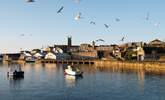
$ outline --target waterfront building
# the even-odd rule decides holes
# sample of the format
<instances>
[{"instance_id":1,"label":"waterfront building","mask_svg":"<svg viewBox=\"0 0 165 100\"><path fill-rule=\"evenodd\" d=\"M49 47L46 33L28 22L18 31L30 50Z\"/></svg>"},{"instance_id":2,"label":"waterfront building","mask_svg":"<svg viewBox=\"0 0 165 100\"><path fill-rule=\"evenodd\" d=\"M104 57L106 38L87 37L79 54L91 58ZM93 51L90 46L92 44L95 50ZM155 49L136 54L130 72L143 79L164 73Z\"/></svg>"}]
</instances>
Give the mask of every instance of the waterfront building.
<instances>
[{"instance_id":1,"label":"waterfront building","mask_svg":"<svg viewBox=\"0 0 165 100\"><path fill-rule=\"evenodd\" d=\"M94 51L94 49L92 45L85 43L84 44L80 44L79 51L83 52L88 51L86 52L90 51Z\"/></svg>"},{"instance_id":2,"label":"waterfront building","mask_svg":"<svg viewBox=\"0 0 165 100\"><path fill-rule=\"evenodd\" d=\"M114 44L112 45L105 45L95 46L96 51L97 49L98 58L101 59L116 59L121 56L120 51L120 49L118 45Z\"/></svg>"},{"instance_id":3,"label":"waterfront building","mask_svg":"<svg viewBox=\"0 0 165 100\"><path fill-rule=\"evenodd\" d=\"M70 60L71 58L71 56L69 54L65 53L57 53L56 56L56 60Z\"/></svg>"},{"instance_id":4,"label":"waterfront building","mask_svg":"<svg viewBox=\"0 0 165 100\"><path fill-rule=\"evenodd\" d=\"M147 44L143 45L145 46L143 47L146 54L145 55L145 60L155 60L153 61L158 60L164 60L165 61L164 57L165 55L165 42L164 42L160 40L156 39L152 41Z\"/></svg>"},{"instance_id":5,"label":"waterfront building","mask_svg":"<svg viewBox=\"0 0 165 100\"><path fill-rule=\"evenodd\" d=\"M8 61L18 61L20 59L21 55L20 53L10 53L6 54L3 54L3 62Z\"/></svg>"},{"instance_id":6,"label":"waterfront building","mask_svg":"<svg viewBox=\"0 0 165 100\"><path fill-rule=\"evenodd\" d=\"M82 60L91 59L95 59L99 56L97 56L97 51L81 51L77 52L72 52L72 59L78 59Z\"/></svg>"},{"instance_id":7,"label":"waterfront building","mask_svg":"<svg viewBox=\"0 0 165 100\"><path fill-rule=\"evenodd\" d=\"M113 57L117 59L120 59L121 57L121 50L119 46L115 44L113 45L111 45L111 49L110 52L112 56Z\"/></svg>"},{"instance_id":8,"label":"waterfront building","mask_svg":"<svg viewBox=\"0 0 165 100\"><path fill-rule=\"evenodd\" d=\"M137 60L139 61L143 61L145 56L145 52L143 48L144 47L137 47Z\"/></svg>"},{"instance_id":9,"label":"waterfront building","mask_svg":"<svg viewBox=\"0 0 165 100\"><path fill-rule=\"evenodd\" d=\"M143 47L139 46L131 46L133 47L127 47L125 52L124 50L124 55L123 55L126 61L127 60L136 60L140 61L144 60L145 55L145 51L144 51Z\"/></svg>"},{"instance_id":10,"label":"waterfront building","mask_svg":"<svg viewBox=\"0 0 165 100\"><path fill-rule=\"evenodd\" d=\"M39 53L34 54L33 57L38 60L41 59L42 59L43 55L42 54L38 52Z\"/></svg>"},{"instance_id":11,"label":"waterfront building","mask_svg":"<svg viewBox=\"0 0 165 100\"><path fill-rule=\"evenodd\" d=\"M39 49L34 49L29 52L33 55L39 52L41 52L41 50Z\"/></svg>"},{"instance_id":12,"label":"waterfront building","mask_svg":"<svg viewBox=\"0 0 165 100\"><path fill-rule=\"evenodd\" d=\"M45 57L43 58L48 59L56 60L56 55L54 53L50 52L48 52L45 56Z\"/></svg>"},{"instance_id":13,"label":"waterfront building","mask_svg":"<svg viewBox=\"0 0 165 100\"><path fill-rule=\"evenodd\" d=\"M21 58L20 56L21 59L26 61L27 62L32 62L33 61L34 62L35 61L34 57L29 53L31 52L25 52L21 53Z\"/></svg>"},{"instance_id":14,"label":"waterfront building","mask_svg":"<svg viewBox=\"0 0 165 100\"><path fill-rule=\"evenodd\" d=\"M165 42L162 41L158 39L156 39L154 40L150 42L149 42L148 46L153 47L165 47Z\"/></svg>"}]
</instances>

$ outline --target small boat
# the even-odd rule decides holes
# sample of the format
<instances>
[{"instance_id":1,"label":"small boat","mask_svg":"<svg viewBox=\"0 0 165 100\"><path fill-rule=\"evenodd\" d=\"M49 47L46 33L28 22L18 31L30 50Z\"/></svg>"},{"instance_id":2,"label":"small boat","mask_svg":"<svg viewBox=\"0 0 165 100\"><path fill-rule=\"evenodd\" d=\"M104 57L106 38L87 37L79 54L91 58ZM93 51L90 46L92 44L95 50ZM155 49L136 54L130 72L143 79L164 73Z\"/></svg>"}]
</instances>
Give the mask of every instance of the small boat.
<instances>
[{"instance_id":1,"label":"small boat","mask_svg":"<svg viewBox=\"0 0 165 100\"><path fill-rule=\"evenodd\" d=\"M35 58L33 57L28 57L24 60L28 63L34 63L35 62Z\"/></svg>"},{"instance_id":2,"label":"small boat","mask_svg":"<svg viewBox=\"0 0 165 100\"><path fill-rule=\"evenodd\" d=\"M70 66L67 66L67 69L65 69L65 74L71 75L74 76L82 76L83 72L78 69L79 68L74 69Z\"/></svg>"},{"instance_id":3,"label":"small boat","mask_svg":"<svg viewBox=\"0 0 165 100\"><path fill-rule=\"evenodd\" d=\"M9 68L9 72L8 70L7 74L8 77L19 78L24 77L24 71L21 70L21 66L17 66L19 65L15 66L10 66Z\"/></svg>"}]
</instances>

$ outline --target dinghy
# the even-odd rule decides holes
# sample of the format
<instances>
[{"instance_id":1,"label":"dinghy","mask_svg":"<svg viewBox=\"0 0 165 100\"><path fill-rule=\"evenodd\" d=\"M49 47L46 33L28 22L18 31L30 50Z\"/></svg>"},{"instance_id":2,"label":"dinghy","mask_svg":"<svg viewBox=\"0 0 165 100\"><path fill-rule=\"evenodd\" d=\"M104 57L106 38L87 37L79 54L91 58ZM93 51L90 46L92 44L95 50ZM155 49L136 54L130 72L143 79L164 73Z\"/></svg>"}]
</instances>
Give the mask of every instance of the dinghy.
<instances>
[{"instance_id":1,"label":"dinghy","mask_svg":"<svg viewBox=\"0 0 165 100\"><path fill-rule=\"evenodd\" d=\"M78 69L79 68L74 69L70 66L67 66L67 69L65 69L65 74L71 75L74 76L80 76L84 73Z\"/></svg>"},{"instance_id":2,"label":"dinghy","mask_svg":"<svg viewBox=\"0 0 165 100\"><path fill-rule=\"evenodd\" d=\"M21 66L17 65L13 65L15 66L10 66L9 69L8 73L7 71L7 76L10 77L19 78L20 77L24 77L24 71L22 71Z\"/></svg>"}]
</instances>

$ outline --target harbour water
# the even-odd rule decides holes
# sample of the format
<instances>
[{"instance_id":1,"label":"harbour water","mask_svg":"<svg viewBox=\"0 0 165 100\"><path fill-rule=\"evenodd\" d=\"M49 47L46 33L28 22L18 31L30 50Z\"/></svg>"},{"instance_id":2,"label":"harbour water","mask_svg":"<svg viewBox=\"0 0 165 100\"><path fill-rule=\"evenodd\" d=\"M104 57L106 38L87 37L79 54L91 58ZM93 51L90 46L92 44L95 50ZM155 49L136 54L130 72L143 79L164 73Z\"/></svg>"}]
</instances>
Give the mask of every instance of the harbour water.
<instances>
[{"instance_id":1,"label":"harbour water","mask_svg":"<svg viewBox=\"0 0 165 100\"><path fill-rule=\"evenodd\" d=\"M83 72L83 77L77 77L64 75L64 70L67 65L45 64L27 64L21 65L25 73L24 78L20 79L16 79L8 78L7 76L8 64L0 64L0 100L165 100L165 75L159 75L150 73L147 73L143 70L132 70L120 69L113 67L110 68L106 67L107 68L85 65L75 65L80 67Z\"/></svg>"}]
</instances>

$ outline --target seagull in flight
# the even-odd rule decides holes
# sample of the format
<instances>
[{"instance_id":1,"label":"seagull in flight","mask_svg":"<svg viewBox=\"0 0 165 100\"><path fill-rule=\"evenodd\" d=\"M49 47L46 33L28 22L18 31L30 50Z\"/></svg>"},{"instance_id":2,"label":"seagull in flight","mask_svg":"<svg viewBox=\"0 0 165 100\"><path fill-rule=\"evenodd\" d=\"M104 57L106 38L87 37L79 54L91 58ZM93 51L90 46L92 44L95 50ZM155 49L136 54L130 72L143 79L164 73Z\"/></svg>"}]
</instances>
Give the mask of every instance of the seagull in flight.
<instances>
[{"instance_id":1,"label":"seagull in flight","mask_svg":"<svg viewBox=\"0 0 165 100\"><path fill-rule=\"evenodd\" d=\"M79 20L83 17L81 17L81 12L79 12L75 17L74 19L78 21Z\"/></svg>"},{"instance_id":2,"label":"seagull in flight","mask_svg":"<svg viewBox=\"0 0 165 100\"><path fill-rule=\"evenodd\" d=\"M145 19L146 20L148 21L149 19L149 12L147 12Z\"/></svg>"},{"instance_id":3,"label":"seagull in flight","mask_svg":"<svg viewBox=\"0 0 165 100\"><path fill-rule=\"evenodd\" d=\"M36 2L34 0L27 0L28 3Z\"/></svg>"},{"instance_id":4,"label":"seagull in flight","mask_svg":"<svg viewBox=\"0 0 165 100\"><path fill-rule=\"evenodd\" d=\"M103 25L107 28L109 28L109 25L105 24Z\"/></svg>"},{"instance_id":5,"label":"seagull in flight","mask_svg":"<svg viewBox=\"0 0 165 100\"><path fill-rule=\"evenodd\" d=\"M100 39L96 40L96 42L100 41L105 42L103 39Z\"/></svg>"},{"instance_id":6,"label":"seagull in flight","mask_svg":"<svg viewBox=\"0 0 165 100\"><path fill-rule=\"evenodd\" d=\"M155 27L159 27L160 23L161 22L156 22L154 25Z\"/></svg>"},{"instance_id":7,"label":"seagull in flight","mask_svg":"<svg viewBox=\"0 0 165 100\"><path fill-rule=\"evenodd\" d=\"M21 37L22 35L22 37L26 35L24 34L20 34Z\"/></svg>"},{"instance_id":8,"label":"seagull in flight","mask_svg":"<svg viewBox=\"0 0 165 100\"><path fill-rule=\"evenodd\" d=\"M57 12L57 13L61 13L64 8L62 5L61 7Z\"/></svg>"},{"instance_id":9,"label":"seagull in flight","mask_svg":"<svg viewBox=\"0 0 165 100\"><path fill-rule=\"evenodd\" d=\"M93 21L92 21L89 23L95 25L97 24Z\"/></svg>"},{"instance_id":10,"label":"seagull in flight","mask_svg":"<svg viewBox=\"0 0 165 100\"><path fill-rule=\"evenodd\" d=\"M121 41L123 42L125 38L126 37L122 37Z\"/></svg>"},{"instance_id":11,"label":"seagull in flight","mask_svg":"<svg viewBox=\"0 0 165 100\"><path fill-rule=\"evenodd\" d=\"M115 21L118 22L121 20L118 18L116 18Z\"/></svg>"}]
</instances>

